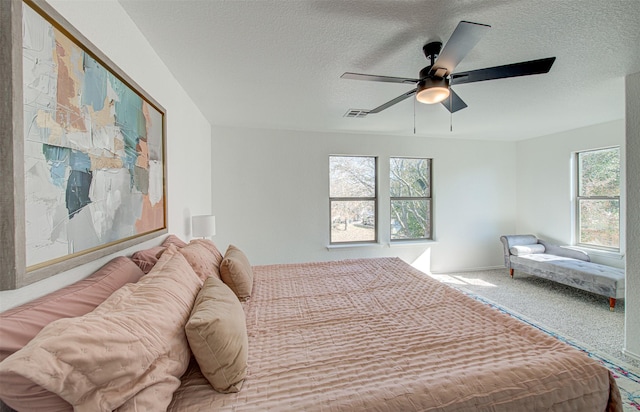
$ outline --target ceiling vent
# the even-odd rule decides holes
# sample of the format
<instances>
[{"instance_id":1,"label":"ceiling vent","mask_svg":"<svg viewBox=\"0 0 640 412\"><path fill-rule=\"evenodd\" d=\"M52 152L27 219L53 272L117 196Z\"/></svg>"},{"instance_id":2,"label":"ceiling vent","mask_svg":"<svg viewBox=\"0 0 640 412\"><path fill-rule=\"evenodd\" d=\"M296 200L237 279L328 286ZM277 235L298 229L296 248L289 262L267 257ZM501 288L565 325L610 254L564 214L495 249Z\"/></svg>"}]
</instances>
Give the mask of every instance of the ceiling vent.
<instances>
[{"instance_id":1,"label":"ceiling vent","mask_svg":"<svg viewBox=\"0 0 640 412\"><path fill-rule=\"evenodd\" d=\"M350 109L345 113L344 117L355 118L362 118L366 117L369 113L369 111L368 110L360 109Z\"/></svg>"}]
</instances>

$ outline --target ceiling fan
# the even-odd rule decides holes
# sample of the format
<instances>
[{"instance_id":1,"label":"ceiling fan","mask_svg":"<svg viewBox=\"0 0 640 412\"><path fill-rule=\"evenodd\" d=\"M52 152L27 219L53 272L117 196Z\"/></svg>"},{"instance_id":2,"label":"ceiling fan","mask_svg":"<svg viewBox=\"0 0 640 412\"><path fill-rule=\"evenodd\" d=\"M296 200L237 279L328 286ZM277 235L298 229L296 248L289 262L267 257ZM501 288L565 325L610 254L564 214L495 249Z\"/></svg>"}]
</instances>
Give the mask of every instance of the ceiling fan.
<instances>
[{"instance_id":1,"label":"ceiling fan","mask_svg":"<svg viewBox=\"0 0 640 412\"><path fill-rule=\"evenodd\" d=\"M405 78L364 74L346 72L340 78L348 79L411 84L416 84L415 88L365 113L369 114L378 113L416 94L417 101L428 104L441 103L452 113L456 112L467 107L466 103L452 90L451 86L475 82L521 76L548 73L556 58L552 57L469 71L453 73L454 69L477 43L484 34L491 26L483 24L465 21L460 21L443 49L441 42L429 42L423 46L423 52L431 64L419 71L419 78Z\"/></svg>"}]
</instances>

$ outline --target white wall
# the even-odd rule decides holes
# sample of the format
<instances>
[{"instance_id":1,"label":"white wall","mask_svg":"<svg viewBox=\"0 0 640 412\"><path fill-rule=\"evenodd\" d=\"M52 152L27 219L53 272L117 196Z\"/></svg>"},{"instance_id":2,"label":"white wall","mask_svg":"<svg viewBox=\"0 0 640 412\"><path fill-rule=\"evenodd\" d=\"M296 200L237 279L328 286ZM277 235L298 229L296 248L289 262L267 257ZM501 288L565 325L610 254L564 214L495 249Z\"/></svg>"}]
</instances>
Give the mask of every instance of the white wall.
<instances>
[{"instance_id":1,"label":"white wall","mask_svg":"<svg viewBox=\"0 0 640 412\"><path fill-rule=\"evenodd\" d=\"M640 206L640 149L640 72L626 77L626 138L627 150L626 154L627 174L628 178L626 184L628 196L627 211L626 283L625 320L625 353L640 360Z\"/></svg>"},{"instance_id":2,"label":"white wall","mask_svg":"<svg viewBox=\"0 0 640 412\"><path fill-rule=\"evenodd\" d=\"M499 235L515 231L515 143L409 137L281 131L214 127L212 152L214 201L213 208L217 223L217 233L214 240L223 251L230 242L244 250L253 264L335 260L355 257L398 256L409 262L418 261L420 269L436 272L503 266ZM326 250L329 243L328 158L332 154L349 154L379 156L379 218L381 246ZM389 156L433 157L434 217L435 242L389 247Z\"/></svg>"},{"instance_id":3,"label":"white wall","mask_svg":"<svg viewBox=\"0 0 640 412\"><path fill-rule=\"evenodd\" d=\"M597 125L517 142L517 225L516 230L518 234L533 233L544 239L560 244L573 244L573 212L572 193L574 193L573 180L573 154L578 151L613 146L621 146L622 179L624 183L625 126L624 119ZM600 254L594 251L589 251L593 261L617 267L624 267L623 255ZM621 195L621 207L624 211L624 186ZM622 223L621 232L625 231Z\"/></svg>"},{"instance_id":4,"label":"white wall","mask_svg":"<svg viewBox=\"0 0 640 412\"><path fill-rule=\"evenodd\" d=\"M562 244L573 243L572 213L573 173L573 155L576 151L600 148L617 145L621 147L622 188L621 193L621 253L616 256L589 251L593 261L612 266L626 268L625 297L625 353L640 360L640 209L640 182L637 178L640 174L640 102L636 97L640 95L640 74L626 77L626 120L616 121L522 141L517 143L517 187L517 233L533 233L543 238Z\"/></svg>"},{"instance_id":5,"label":"white wall","mask_svg":"<svg viewBox=\"0 0 640 412\"><path fill-rule=\"evenodd\" d=\"M168 230L186 239L190 236L190 215L207 214L211 212L211 126L172 75L116 0L83 2L59 0L48 0L50 4L108 57L167 110L167 142L166 149L168 196ZM114 256L109 256L15 291L0 292L0 312L86 277ZM161 239L144 243L142 247L158 244ZM132 249L121 251L118 255L130 254Z\"/></svg>"}]
</instances>

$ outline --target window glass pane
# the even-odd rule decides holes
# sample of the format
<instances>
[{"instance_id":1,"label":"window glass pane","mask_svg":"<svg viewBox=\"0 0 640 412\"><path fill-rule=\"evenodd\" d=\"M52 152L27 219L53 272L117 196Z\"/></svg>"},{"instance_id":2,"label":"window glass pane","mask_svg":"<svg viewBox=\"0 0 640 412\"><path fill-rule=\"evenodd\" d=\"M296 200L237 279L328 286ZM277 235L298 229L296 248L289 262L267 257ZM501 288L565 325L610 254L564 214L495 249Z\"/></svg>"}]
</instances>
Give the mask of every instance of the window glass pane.
<instances>
[{"instance_id":1,"label":"window glass pane","mask_svg":"<svg viewBox=\"0 0 640 412\"><path fill-rule=\"evenodd\" d=\"M619 248L619 228L620 224L619 207L619 200L579 199L579 230L579 243L604 247Z\"/></svg>"},{"instance_id":2,"label":"window glass pane","mask_svg":"<svg viewBox=\"0 0 640 412\"><path fill-rule=\"evenodd\" d=\"M330 156L330 197L375 197L376 170L375 157L362 157L356 156L352 157L346 156Z\"/></svg>"},{"instance_id":3,"label":"window glass pane","mask_svg":"<svg viewBox=\"0 0 640 412\"><path fill-rule=\"evenodd\" d=\"M579 196L619 196L620 192L620 163L619 148L605 149L578 153L578 162Z\"/></svg>"},{"instance_id":4,"label":"window glass pane","mask_svg":"<svg viewBox=\"0 0 640 412\"><path fill-rule=\"evenodd\" d=\"M430 190L430 159L392 158L390 160L390 193L391 197L431 197Z\"/></svg>"},{"instance_id":5,"label":"window glass pane","mask_svg":"<svg viewBox=\"0 0 640 412\"><path fill-rule=\"evenodd\" d=\"M429 219L430 213L430 202L427 198L423 200L391 200L391 239L414 239L431 238L431 227Z\"/></svg>"},{"instance_id":6,"label":"window glass pane","mask_svg":"<svg viewBox=\"0 0 640 412\"><path fill-rule=\"evenodd\" d=\"M375 241L375 224L376 220L375 211L375 201L331 201L331 242L352 242Z\"/></svg>"}]
</instances>

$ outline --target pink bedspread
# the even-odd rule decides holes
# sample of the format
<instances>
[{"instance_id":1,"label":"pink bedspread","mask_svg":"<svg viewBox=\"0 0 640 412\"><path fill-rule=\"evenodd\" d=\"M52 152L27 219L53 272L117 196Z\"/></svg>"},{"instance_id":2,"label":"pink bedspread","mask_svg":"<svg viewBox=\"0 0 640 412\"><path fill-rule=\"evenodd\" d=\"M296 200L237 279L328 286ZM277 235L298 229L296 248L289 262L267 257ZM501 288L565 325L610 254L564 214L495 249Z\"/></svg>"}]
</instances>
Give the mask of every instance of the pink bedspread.
<instances>
[{"instance_id":1,"label":"pink bedspread","mask_svg":"<svg viewBox=\"0 0 640 412\"><path fill-rule=\"evenodd\" d=\"M239 411L480 411L539 411L543 410L586 411L622 410L614 400L620 396L608 370L582 353L540 331L472 299L455 290L432 279L397 258L383 258L254 267L255 283L252 297L245 305L249 338L249 373L242 389L239 393L223 394L214 392L193 361L169 409L176 411L230 410Z\"/></svg>"}]
</instances>

